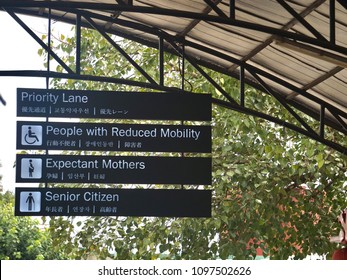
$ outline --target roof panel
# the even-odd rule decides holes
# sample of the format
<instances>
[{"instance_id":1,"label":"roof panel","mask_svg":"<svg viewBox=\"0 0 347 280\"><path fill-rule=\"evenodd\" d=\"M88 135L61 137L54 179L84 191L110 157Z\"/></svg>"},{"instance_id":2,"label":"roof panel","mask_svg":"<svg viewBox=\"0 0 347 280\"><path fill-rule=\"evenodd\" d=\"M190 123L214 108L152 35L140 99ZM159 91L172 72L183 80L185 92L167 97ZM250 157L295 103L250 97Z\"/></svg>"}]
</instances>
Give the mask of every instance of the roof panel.
<instances>
[{"instance_id":1,"label":"roof panel","mask_svg":"<svg viewBox=\"0 0 347 280\"><path fill-rule=\"evenodd\" d=\"M257 22L272 24L275 22L278 24L278 27L282 26L283 24L287 22L292 18L282 7L278 2L270 0L272 1L263 1L259 2L255 1L237 1L236 10L237 8L237 19L245 20L246 18L252 22L259 23Z\"/></svg>"},{"instance_id":2,"label":"roof panel","mask_svg":"<svg viewBox=\"0 0 347 280\"><path fill-rule=\"evenodd\" d=\"M187 39L193 38L198 41L204 45L208 46L213 47L220 50L229 51L232 55L236 54L239 56L243 56L247 54L249 50L255 47L259 44L260 40L255 34L257 32L248 32L248 34L242 34L242 31L235 28L233 29L221 29L214 25L208 24L210 23L201 22L187 35ZM253 38L251 40L247 38Z\"/></svg>"},{"instance_id":3,"label":"roof panel","mask_svg":"<svg viewBox=\"0 0 347 280\"><path fill-rule=\"evenodd\" d=\"M297 67L305 60L308 61L308 57L303 55L301 55L301 58L298 58L295 53L285 50L285 53L279 49L264 49L255 56L252 60L258 64L264 66L268 69L270 69L277 73L277 74L297 82L303 86L327 72L333 66L328 67L328 63L324 63L326 64L323 70L321 66L312 67L312 65L308 65L302 64L301 67Z\"/></svg>"},{"instance_id":4,"label":"roof panel","mask_svg":"<svg viewBox=\"0 0 347 280\"><path fill-rule=\"evenodd\" d=\"M332 78L321 83L314 87L314 91L321 93L321 95L338 104L345 107L341 109L347 112L347 87L346 83L342 81L342 80L335 77L332 77Z\"/></svg>"}]
</instances>

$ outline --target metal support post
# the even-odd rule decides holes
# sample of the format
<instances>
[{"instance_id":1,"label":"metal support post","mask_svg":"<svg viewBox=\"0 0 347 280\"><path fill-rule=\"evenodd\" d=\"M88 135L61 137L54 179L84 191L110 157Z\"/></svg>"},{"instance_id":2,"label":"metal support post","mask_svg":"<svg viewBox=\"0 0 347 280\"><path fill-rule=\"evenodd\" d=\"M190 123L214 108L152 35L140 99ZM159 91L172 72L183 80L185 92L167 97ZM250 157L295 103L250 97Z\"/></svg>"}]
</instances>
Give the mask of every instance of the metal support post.
<instances>
[{"instance_id":1,"label":"metal support post","mask_svg":"<svg viewBox=\"0 0 347 280\"><path fill-rule=\"evenodd\" d=\"M230 0L229 5L230 15L230 19L236 20L235 19L236 14L235 7L235 0Z\"/></svg>"},{"instance_id":2,"label":"metal support post","mask_svg":"<svg viewBox=\"0 0 347 280\"><path fill-rule=\"evenodd\" d=\"M336 39L335 24L335 0L330 0L330 9L329 13L330 19L330 42L333 44L335 44Z\"/></svg>"},{"instance_id":3,"label":"metal support post","mask_svg":"<svg viewBox=\"0 0 347 280\"><path fill-rule=\"evenodd\" d=\"M182 56L181 73L181 89L184 90L185 88L184 83L185 85L185 47L183 43L182 45Z\"/></svg>"},{"instance_id":4,"label":"metal support post","mask_svg":"<svg viewBox=\"0 0 347 280\"><path fill-rule=\"evenodd\" d=\"M76 17L76 74L80 75L81 71L80 63L81 57L81 17L82 16L78 15Z\"/></svg>"},{"instance_id":5,"label":"metal support post","mask_svg":"<svg viewBox=\"0 0 347 280\"><path fill-rule=\"evenodd\" d=\"M48 41L47 45L48 49L47 54L47 70L48 74L46 78L46 89L50 88L49 87L49 78L50 66L50 62L51 40L51 8L49 8L48 23Z\"/></svg>"},{"instance_id":6,"label":"metal support post","mask_svg":"<svg viewBox=\"0 0 347 280\"><path fill-rule=\"evenodd\" d=\"M325 125L325 106L323 105L321 105L320 112L320 132L319 130L320 137L324 139Z\"/></svg>"},{"instance_id":7,"label":"metal support post","mask_svg":"<svg viewBox=\"0 0 347 280\"><path fill-rule=\"evenodd\" d=\"M159 39L159 77L160 81L159 82L160 86L164 86L164 40L161 36Z\"/></svg>"},{"instance_id":8,"label":"metal support post","mask_svg":"<svg viewBox=\"0 0 347 280\"><path fill-rule=\"evenodd\" d=\"M240 104L243 108L245 105L245 81L244 77L245 73L243 65L241 65L240 68Z\"/></svg>"}]
</instances>

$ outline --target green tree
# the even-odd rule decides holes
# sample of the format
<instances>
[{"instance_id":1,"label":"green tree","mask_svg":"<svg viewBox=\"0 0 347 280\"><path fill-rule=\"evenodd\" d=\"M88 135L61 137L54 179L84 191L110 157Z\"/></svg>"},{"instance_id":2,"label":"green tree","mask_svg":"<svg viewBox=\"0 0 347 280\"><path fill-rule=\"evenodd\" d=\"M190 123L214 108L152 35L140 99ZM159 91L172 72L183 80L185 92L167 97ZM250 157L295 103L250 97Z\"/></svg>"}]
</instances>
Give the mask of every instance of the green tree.
<instances>
[{"instance_id":1,"label":"green tree","mask_svg":"<svg viewBox=\"0 0 347 280\"><path fill-rule=\"evenodd\" d=\"M269 255L272 259L303 258L312 253L322 254L331 253L335 246L329 242L329 237L338 233L336 217L340 210L346 206L346 181L347 157L300 134L268 122L214 105L213 110L213 193L212 218L206 219L183 218L179 219L158 218L108 217L89 217L79 220L69 217L55 217L50 220L50 227L55 246L59 246L72 258L86 258L92 254L99 258L132 259L203 259L230 258L245 259L254 258L257 247L261 248L265 256ZM135 69L96 32L89 30L83 30L81 62L81 73L85 75L98 75L142 81L146 81L144 77ZM159 80L157 68L159 51L113 37L122 48L157 81ZM268 113L287 121L293 121L292 116L265 94L247 86L246 91L246 106ZM54 79L51 83L52 88L106 90L149 90L120 84ZM208 83L190 64L185 63L185 89L198 93L212 93L214 97L223 99L221 93ZM72 69L75 64L75 40L73 36L62 36L53 42L54 49ZM180 87L181 75L179 57L165 53L165 86ZM238 94L238 82L232 78L208 69L203 69L235 99ZM346 145L346 137L328 129L327 136L337 138ZM314 120L301 116L314 126L319 126ZM63 71L60 65L56 71ZM41 56L46 54L40 49Z\"/></svg>"},{"instance_id":2,"label":"green tree","mask_svg":"<svg viewBox=\"0 0 347 280\"><path fill-rule=\"evenodd\" d=\"M3 190L2 179L2 174L0 174L0 194ZM0 169L2 166L0 161L0 163Z\"/></svg>"},{"instance_id":3,"label":"green tree","mask_svg":"<svg viewBox=\"0 0 347 280\"><path fill-rule=\"evenodd\" d=\"M41 229L38 220L35 220L30 217L14 217L14 195L8 191L5 193L0 195L0 260L33 260L38 259L42 260L47 259L62 259L62 254L55 252L52 248L52 240L49 231L46 229Z\"/></svg>"}]
</instances>

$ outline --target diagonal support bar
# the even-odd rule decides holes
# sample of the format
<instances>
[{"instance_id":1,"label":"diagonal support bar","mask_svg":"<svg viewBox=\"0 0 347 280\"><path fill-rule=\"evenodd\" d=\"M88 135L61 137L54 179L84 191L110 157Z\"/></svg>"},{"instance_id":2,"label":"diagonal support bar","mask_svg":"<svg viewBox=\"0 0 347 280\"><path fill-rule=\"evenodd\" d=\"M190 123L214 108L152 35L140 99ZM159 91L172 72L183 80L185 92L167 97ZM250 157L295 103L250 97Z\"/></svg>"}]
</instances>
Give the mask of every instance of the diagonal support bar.
<instances>
[{"instance_id":1,"label":"diagonal support bar","mask_svg":"<svg viewBox=\"0 0 347 280\"><path fill-rule=\"evenodd\" d=\"M213 103L226 108L242 113L250 115L261 118L282 126L290 129L317 141L338 151L347 156L347 148L339 144L326 139L321 137L315 133L312 133L302 128L290 123L285 121L263 113L247 108L214 98L211 99Z\"/></svg>"},{"instance_id":2,"label":"diagonal support bar","mask_svg":"<svg viewBox=\"0 0 347 280\"><path fill-rule=\"evenodd\" d=\"M26 31L27 31L32 38L39 43L42 48L60 64L68 73L73 74L74 72L71 68L64 63L58 56L58 55L53 52L34 32L14 13L11 11L7 10L7 13Z\"/></svg>"},{"instance_id":3,"label":"diagonal support bar","mask_svg":"<svg viewBox=\"0 0 347 280\"><path fill-rule=\"evenodd\" d=\"M323 36L310 24L302 17L290 6L283 0L275 0L282 6L295 18L304 26L318 39L323 41L327 41L327 39Z\"/></svg>"},{"instance_id":4,"label":"diagonal support bar","mask_svg":"<svg viewBox=\"0 0 347 280\"><path fill-rule=\"evenodd\" d=\"M198 65L192 57L186 56L185 58L203 77L213 85L216 89L222 93L222 94L230 103L237 104L237 102L218 84ZM167 37L166 40L174 49L180 56L182 53L182 51L179 46L177 46L173 40L169 37Z\"/></svg>"},{"instance_id":5,"label":"diagonal support bar","mask_svg":"<svg viewBox=\"0 0 347 280\"><path fill-rule=\"evenodd\" d=\"M121 47L116 44L112 38L105 32L89 17L85 15L83 16L91 25L96 30L118 51L130 62L130 64L134 66L150 83L158 85L157 84L157 82L146 72L142 69L142 67L135 62Z\"/></svg>"},{"instance_id":6,"label":"diagonal support bar","mask_svg":"<svg viewBox=\"0 0 347 280\"><path fill-rule=\"evenodd\" d=\"M317 134L298 114L287 104L284 98L283 98L277 93L272 90L257 73L253 71L248 69L248 71L262 86L267 92L273 96L276 100L280 102L282 106L284 106L293 117L297 120L298 120L301 125L308 131L312 134Z\"/></svg>"},{"instance_id":7,"label":"diagonal support bar","mask_svg":"<svg viewBox=\"0 0 347 280\"><path fill-rule=\"evenodd\" d=\"M229 18L228 17L220 8L219 9L215 2L219 3L217 2L219 1L205 0L203 1L210 6L213 10L214 11L221 17L225 18Z\"/></svg>"},{"instance_id":8,"label":"diagonal support bar","mask_svg":"<svg viewBox=\"0 0 347 280\"><path fill-rule=\"evenodd\" d=\"M237 102L218 84L193 60L194 59L188 58L187 59L191 65L192 64L200 74L214 86L218 91L222 93L222 94L230 103L237 104Z\"/></svg>"},{"instance_id":9,"label":"diagonal support bar","mask_svg":"<svg viewBox=\"0 0 347 280\"><path fill-rule=\"evenodd\" d=\"M347 131L347 123L335 112L331 110L328 111L335 117L335 118L346 131Z\"/></svg>"}]
</instances>

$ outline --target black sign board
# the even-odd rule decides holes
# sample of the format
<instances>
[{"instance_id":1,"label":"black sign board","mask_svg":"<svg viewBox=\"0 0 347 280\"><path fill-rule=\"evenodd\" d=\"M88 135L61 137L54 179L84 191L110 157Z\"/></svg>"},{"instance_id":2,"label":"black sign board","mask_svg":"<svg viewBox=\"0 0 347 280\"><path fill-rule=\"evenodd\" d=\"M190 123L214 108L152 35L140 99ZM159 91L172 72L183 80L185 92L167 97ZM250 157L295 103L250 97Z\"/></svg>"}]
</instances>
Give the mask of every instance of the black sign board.
<instances>
[{"instance_id":1,"label":"black sign board","mask_svg":"<svg viewBox=\"0 0 347 280\"><path fill-rule=\"evenodd\" d=\"M185 190L163 189L123 189L101 188L16 188L15 202L15 215L20 216L145 216L168 217L211 217L211 190Z\"/></svg>"},{"instance_id":2,"label":"black sign board","mask_svg":"<svg viewBox=\"0 0 347 280\"><path fill-rule=\"evenodd\" d=\"M207 94L173 93L157 93L149 92L145 93L137 92L108 92L102 91L68 90L34 89L21 88L17 88L17 116L32 117L49 117L72 118L92 118L115 119L135 119L158 120L186 120L207 121L211 121L211 95Z\"/></svg>"},{"instance_id":3,"label":"black sign board","mask_svg":"<svg viewBox=\"0 0 347 280\"><path fill-rule=\"evenodd\" d=\"M166 157L144 156L91 156L69 155L39 155L17 154L16 161L16 182L77 183L113 183L136 184L184 184L209 185L212 183L211 170L212 163L211 158L199 157Z\"/></svg>"},{"instance_id":4,"label":"black sign board","mask_svg":"<svg viewBox=\"0 0 347 280\"><path fill-rule=\"evenodd\" d=\"M19 121L17 124L17 149L46 150L80 150L113 151L180 152L192 152L211 153L211 126L177 125L153 125L143 124L89 123L49 122L27 122Z\"/></svg>"}]
</instances>

